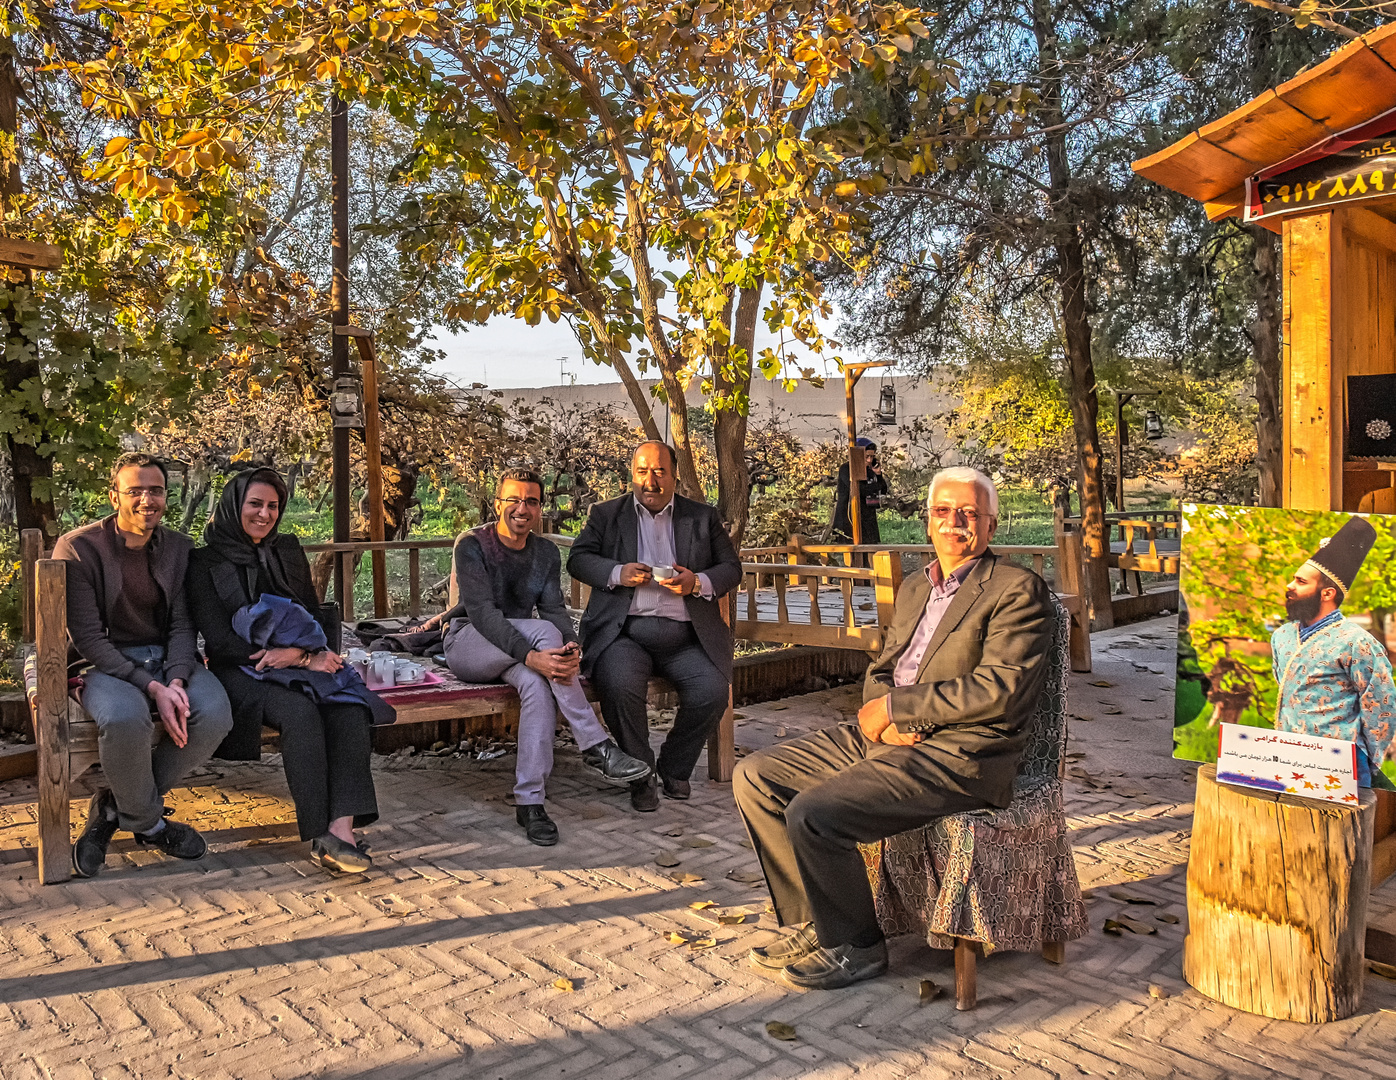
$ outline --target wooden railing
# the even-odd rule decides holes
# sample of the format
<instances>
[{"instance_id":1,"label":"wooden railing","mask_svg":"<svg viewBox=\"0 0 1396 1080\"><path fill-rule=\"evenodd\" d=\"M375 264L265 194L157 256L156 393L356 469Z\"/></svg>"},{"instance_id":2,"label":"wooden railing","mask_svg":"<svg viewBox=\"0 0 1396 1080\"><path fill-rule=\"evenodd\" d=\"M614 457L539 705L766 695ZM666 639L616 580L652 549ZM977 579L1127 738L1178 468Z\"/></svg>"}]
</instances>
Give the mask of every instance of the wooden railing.
<instances>
[{"instance_id":1,"label":"wooden railing","mask_svg":"<svg viewBox=\"0 0 1396 1080\"><path fill-rule=\"evenodd\" d=\"M421 550L453 548L455 537L434 537L392 541L361 541L341 543L320 543L304 545L304 550L311 556L328 553L338 556L344 566L343 580L350 583L355 581L354 563L357 557L372 551L407 551L409 567L408 614L413 617L421 615ZM351 621L355 618L353 589L351 585L346 596L336 598L340 603L343 620ZM386 611L386 597L375 596L375 609ZM375 591L380 587L380 581L374 580Z\"/></svg>"},{"instance_id":2,"label":"wooden railing","mask_svg":"<svg viewBox=\"0 0 1396 1080\"><path fill-rule=\"evenodd\" d=\"M902 555L917 554L923 563L935 553L931 544L901 545L810 544L795 535L787 545L741 549L742 580L735 596L734 636L751 641L857 649L873 653L880 651L902 577ZM1079 600L1079 537L1068 531L1061 548L1048 545L995 545L994 551L1029 566L1052 585L1073 614L1073 667L1089 671L1089 629ZM308 544L304 549L312 555L330 553L345 561L346 580L354 581L353 560L368 551L406 551L409 555L409 614L417 616L421 607L420 550L452 547L454 539L442 537L399 541ZM578 612L587 606L591 588L570 577L569 606ZM560 534L542 534L565 551L575 538ZM353 596L340 598L346 621L354 618ZM837 611L825 611L820 602L837 592ZM871 586L873 595L858 597L853 590L861 585ZM774 618L761 618L774 597ZM849 565L864 556L871 566ZM799 596L798 611L792 612L791 598Z\"/></svg>"}]
</instances>

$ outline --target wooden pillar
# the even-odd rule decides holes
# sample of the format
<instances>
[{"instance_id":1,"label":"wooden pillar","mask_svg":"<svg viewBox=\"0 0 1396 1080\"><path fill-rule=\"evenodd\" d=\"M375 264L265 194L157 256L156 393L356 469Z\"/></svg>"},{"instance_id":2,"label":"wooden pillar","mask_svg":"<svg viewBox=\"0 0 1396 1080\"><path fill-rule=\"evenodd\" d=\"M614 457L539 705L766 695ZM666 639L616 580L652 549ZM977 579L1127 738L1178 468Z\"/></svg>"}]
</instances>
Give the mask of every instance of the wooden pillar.
<instances>
[{"instance_id":1,"label":"wooden pillar","mask_svg":"<svg viewBox=\"0 0 1396 1080\"><path fill-rule=\"evenodd\" d=\"M37 753L39 879L43 885L68 881L73 871L69 829L70 788L69 741L69 706L67 664L68 641L66 615L66 561L43 558L36 565L36 606L35 645L37 676L34 717Z\"/></svg>"},{"instance_id":2,"label":"wooden pillar","mask_svg":"<svg viewBox=\"0 0 1396 1080\"><path fill-rule=\"evenodd\" d=\"M370 540L377 543L385 540L381 436L376 356L371 339L366 336L355 336L360 355L364 393L365 447L369 528ZM375 548L371 554L374 614L377 619L388 615L388 602L386 572L386 552Z\"/></svg>"},{"instance_id":3,"label":"wooden pillar","mask_svg":"<svg viewBox=\"0 0 1396 1080\"><path fill-rule=\"evenodd\" d=\"M1283 227L1284 281L1282 359L1284 394L1283 430L1285 451L1282 487L1284 506L1301 509L1326 510L1342 508L1342 384L1334 365L1332 328L1335 244L1334 215L1331 211L1285 218Z\"/></svg>"},{"instance_id":4,"label":"wooden pillar","mask_svg":"<svg viewBox=\"0 0 1396 1080\"><path fill-rule=\"evenodd\" d=\"M1199 991L1232 1007L1274 1018L1318 1023L1350 1017L1360 1006L1365 972L1363 956L1376 799L1367 788L1358 807L1345 807L1216 782L1215 765L1199 768L1187 877L1188 935L1184 944L1184 978Z\"/></svg>"}]
</instances>

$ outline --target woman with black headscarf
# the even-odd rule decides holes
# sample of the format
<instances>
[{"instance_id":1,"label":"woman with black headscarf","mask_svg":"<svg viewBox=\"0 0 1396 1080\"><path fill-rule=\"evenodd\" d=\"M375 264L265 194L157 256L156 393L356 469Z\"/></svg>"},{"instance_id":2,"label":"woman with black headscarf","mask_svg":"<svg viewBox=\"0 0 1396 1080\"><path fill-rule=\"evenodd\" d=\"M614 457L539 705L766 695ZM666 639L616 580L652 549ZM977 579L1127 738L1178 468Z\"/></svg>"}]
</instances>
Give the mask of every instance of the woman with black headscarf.
<instances>
[{"instance_id":1,"label":"woman with black headscarf","mask_svg":"<svg viewBox=\"0 0 1396 1080\"><path fill-rule=\"evenodd\" d=\"M317 703L299 690L254 677L242 668L269 669L298 667L331 674L341 668L344 660L331 650L308 651L297 648L256 648L232 629L235 612L269 594L293 600L313 614L320 608L307 559L295 536L277 532L287 500L287 487L278 472L258 468L231 477L203 534L205 546L191 553L186 586L192 613L204 640L210 670L221 680L234 710L234 728L215 756L233 760L253 760L259 757L263 724L280 731L284 770L296 809L301 839L311 841L311 861L335 872L363 872L373 864L352 830L374 822L379 817L370 766L372 714L365 704Z\"/></svg>"}]
</instances>

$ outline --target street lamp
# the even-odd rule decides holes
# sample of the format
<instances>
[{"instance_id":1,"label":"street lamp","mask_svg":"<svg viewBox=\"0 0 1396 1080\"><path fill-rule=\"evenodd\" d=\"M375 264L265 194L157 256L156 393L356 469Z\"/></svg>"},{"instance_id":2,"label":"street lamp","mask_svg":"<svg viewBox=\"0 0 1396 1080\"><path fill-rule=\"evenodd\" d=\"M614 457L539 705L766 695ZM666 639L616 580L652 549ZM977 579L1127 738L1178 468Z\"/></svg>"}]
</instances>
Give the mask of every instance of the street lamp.
<instances>
[{"instance_id":1,"label":"street lamp","mask_svg":"<svg viewBox=\"0 0 1396 1080\"><path fill-rule=\"evenodd\" d=\"M1124 405L1134 397L1157 396L1159 391L1147 389L1115 390L1115 414L1117 435L1115 453L1116 488L1115 501L1117 511L1124 512L1124 449L1128 442L1128 435L1123 416ZM1146 439L1162 438L1162 423L1156 411L1149 410L1145 426Z\"/></svg>"}]
</instances>

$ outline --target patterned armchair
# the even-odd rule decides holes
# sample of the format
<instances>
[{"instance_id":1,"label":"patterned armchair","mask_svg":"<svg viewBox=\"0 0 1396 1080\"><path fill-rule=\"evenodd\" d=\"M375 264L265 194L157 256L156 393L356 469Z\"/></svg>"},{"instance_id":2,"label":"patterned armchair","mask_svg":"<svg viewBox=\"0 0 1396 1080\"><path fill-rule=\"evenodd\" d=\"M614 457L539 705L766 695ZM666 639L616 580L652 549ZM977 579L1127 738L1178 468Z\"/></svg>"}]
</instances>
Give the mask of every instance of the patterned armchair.
<instances>
[{"instance_id":1,"label":"patterned armchair","mask_svg":"<svg viewBox=\"0 0 1396 1080\"><path fill-rule=\"evenodd\" d=\"M1010 807L956 814L862 848L882 928L886 934L923 933L932 948L954 948L958 1009L971 1009L976 1003L976 957L997 950L1042 951L1045 958L1058 964L1064 959L1064 943L1086 935L1088 924L1066 826L1061 779L1066 741L1066 692L1070 617L1054 597L1056 619L1047 682L1035 714Z\"/></svg>"}]
</instances>

